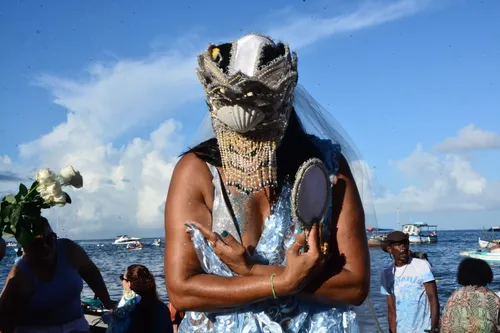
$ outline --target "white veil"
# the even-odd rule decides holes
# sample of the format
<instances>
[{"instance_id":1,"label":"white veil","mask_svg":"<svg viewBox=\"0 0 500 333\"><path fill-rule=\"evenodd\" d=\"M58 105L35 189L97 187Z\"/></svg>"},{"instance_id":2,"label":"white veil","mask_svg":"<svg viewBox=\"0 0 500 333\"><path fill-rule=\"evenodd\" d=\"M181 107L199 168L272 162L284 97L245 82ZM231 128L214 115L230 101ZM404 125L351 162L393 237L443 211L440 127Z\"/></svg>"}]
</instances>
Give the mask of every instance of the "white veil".
<instances>
[{"instance_id":1,"label":"white veil","mask_svg":"<svg viewBox=\"0 0 500 333\"><path fill-rule=\"evenodd\" d=\"M362 200L365 213L365 226L369 225L376 229L378 225L373 200L373 195L370 183L370 174L360 152L345 131L332 115L313 98L303 86L299 84L295 89L294 102L294 108L306 132L322 139L329 139L341 146L341 150L349 165L354 177ZM363 332L381 332L378 320L369 297L365 301L356 311L360 319L360 326ZM210 115L207 110L207 115L200 126L191 143L190 148L204 141L215 137L212 127Z\"/></svg>"}]
</instances>

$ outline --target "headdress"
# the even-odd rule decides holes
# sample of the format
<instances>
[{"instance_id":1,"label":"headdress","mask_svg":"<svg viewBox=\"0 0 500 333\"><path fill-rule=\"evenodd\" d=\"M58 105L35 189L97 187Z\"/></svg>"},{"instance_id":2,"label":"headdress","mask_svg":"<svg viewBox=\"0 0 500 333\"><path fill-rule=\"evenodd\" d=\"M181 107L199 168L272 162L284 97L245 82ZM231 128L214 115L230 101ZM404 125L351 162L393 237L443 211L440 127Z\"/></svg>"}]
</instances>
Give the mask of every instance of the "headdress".
<instances>
[{"instance_id":1,"label":"headdress","mask_svg":"<svg viewBox=\"0 0 500 333\"><path fill-rule=\"evenodd\" d=\"M294 91L298 79L296 54L290 51L288 45L274 42L268 37L256 34L249 34L234 42L209 46L206 52L199 55L197 73L204 88L214 131L217 137L227 186L231 186L245 193L254 193L267 186L277 185L276 150L284 134L293 105Z\"/></svg>"},{"instance_id":2,"label":"headdress","mask_svg":"<svg viewBox=\"0 0 500 333\"><path fill-rule=\"evenodd\" d=\"M50 226L46 218L41 215L42 209L46 209L56 206L63 206L71 201L70 196L62 190L62 186L71 186L77 188L83 187L83 179L79 172L74 170L70 165L61 170L58 176L50 170L45 168L36 173L36 179L29 189L22 183L19 186L19 190L16 195L10 194L4 197L0 203L0 236L5 233L16 238L19 243L24 246L33 240L35 237L44 235L47 230Z\"/></svg>"}]
</instances>

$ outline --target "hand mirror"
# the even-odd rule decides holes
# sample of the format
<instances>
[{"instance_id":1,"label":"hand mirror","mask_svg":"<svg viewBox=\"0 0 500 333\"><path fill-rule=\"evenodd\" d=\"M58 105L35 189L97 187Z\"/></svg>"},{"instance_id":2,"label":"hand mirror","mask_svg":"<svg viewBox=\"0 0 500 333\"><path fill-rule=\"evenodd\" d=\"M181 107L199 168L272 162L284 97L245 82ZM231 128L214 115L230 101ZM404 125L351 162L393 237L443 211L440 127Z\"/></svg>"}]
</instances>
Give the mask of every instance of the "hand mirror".
<instances>
[{"instance_id":1,"label":"hand mirror","mask_svg":"<svg viewBox=\"0 0 500 333\"><path fill-rule=\"evenodd\" d=\"M316 158L312 158L303 163L300 167L296 175L294 184L292 190L291 201L292 219L307 232L312 226L316 222L320 223L320 243L322 247L326 245L325 253L327 250L328 243L323 243L322 236L322 220L327 210L331 196L331 182L326 169L322 161Z\"/></svg>"}]
</instances>

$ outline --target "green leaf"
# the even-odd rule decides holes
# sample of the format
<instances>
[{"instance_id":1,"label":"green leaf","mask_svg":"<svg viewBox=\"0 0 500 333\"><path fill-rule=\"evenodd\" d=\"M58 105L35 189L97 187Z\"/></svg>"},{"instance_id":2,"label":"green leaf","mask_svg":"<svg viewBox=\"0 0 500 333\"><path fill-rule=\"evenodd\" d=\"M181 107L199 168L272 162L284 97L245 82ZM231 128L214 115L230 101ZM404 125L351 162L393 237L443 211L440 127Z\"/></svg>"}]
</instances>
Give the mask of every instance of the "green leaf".
<instances>
[{"instance_id":1,"label":"green leaf","mask_svg":"<svg viewBox=\"0 0 500 333\"><path fill-rule=\"evenodd\" d=\"M35 181L35 183L34 181L30 188L30 190L31 190L37 187L39 183L37 182L39 181Z\"/></svg>"},{"instance_id":2,"label":"green leaf","mask_svg":"<svg viewBox=\"0 0 500 333\"><path fill-rule=\"evenodd\" d=\"M8 203L15 204L17 201L14 195L10 194L11 195L7 195L4 200L8 202Z\"/></svg>"},{"instance_id":3,"label":"green leaf","mask_svg":"<svg viewBox=\"0 0 500 333\"><path fill-rule=\"evenodd\" d=\"M66 193L66 203L71 204L72 202L71 197L69 196L70 195Z\"/></svg>"},{"instance_id":4,"label":"green leaf","mask_svg":"<svg viewBox=\"0 0 500 333\"><path fill-rule=\"evenodd\" d=\"M14 228L17 227L18 224L21 219L22 207L19 205L13 205L11 210L10 217L10 223Z\"/></svg>"},{"instance_id":5,"label":"green leaf","mask_svg":"<svg viewBox=\"0 0 500 333\"><path fill-rule=\"evenodd\" d=\"M1 205L3 206L2 208L1 215L4 222L5 223L10 223L10 217L13 206L12 204L8 204L6 205Z\"/></svg>"},{"instance_id":6,"label":"green leaf","mask_svg":"<svg viewBox=\"0 0 500 333\"><path fill-rule=\"evenodd\" d=\"M22 197L23 195L23 197L27 195L28 191L27 187L23 184L21 183L19 186L19 195L20 193Z\"/></svg>"}]
</instances>

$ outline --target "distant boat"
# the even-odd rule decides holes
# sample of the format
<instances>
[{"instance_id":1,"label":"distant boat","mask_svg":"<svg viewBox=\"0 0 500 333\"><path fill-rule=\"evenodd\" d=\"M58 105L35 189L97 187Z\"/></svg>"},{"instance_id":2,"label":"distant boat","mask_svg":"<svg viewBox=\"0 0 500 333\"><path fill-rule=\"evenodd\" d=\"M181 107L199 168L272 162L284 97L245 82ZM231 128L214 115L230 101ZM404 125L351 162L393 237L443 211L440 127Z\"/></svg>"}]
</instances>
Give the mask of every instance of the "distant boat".
<instances>
[{"instance_id":1,"label":"distant boat","mask_svg":"<svg viewBox=\"0 0 500 333\"><path fill-rule=\"evenodd\" d=\"M153 243L151 244L154 246L160 246L161 244L161 239L155 239Z\"/></svg>"},{"instance_id":2,"label":"distant boat","mask_svg":"<svg viewBox=\"0 0 500 333\"><path fill-rule=\"evenodd\" d=\"M119 235L121 236L117 236L116 240L112 243L115 244L129 244L134 243L140 241L140 238L134 237L130 237L127 235Z\"/></svg>"},{"instance_id":3,"label":"distant boat","mask_svg":"<svg viewBox=\"0 0 500 333\"><path fill-rule=\"evenodd\" d=\"M17 243L16 242L12 242L10 241L6 243L6 246L9 247L16 247L17 245Z\"/></svg>"},{"instance_id":4,"label":"distant boat","mask_svg":"<svg viewBox=\"0 0 500 333\"><path fill-rule=\"evenodd\" d=\"M430 225L426 223L422 222L416 222L403 225L402 231L408 235L410 243L436 243L438 239L437 232L437 225Z\"/></svg>"},{"instance_id":5,"label":"distant boat","mask_svg":"<svg viewBox=\"0 0 500 333\"><path fill-rule=\"evenodd\" d=\"M143 246L141 242L139 241L135 241L137 242L127 244L126 249L129 250L142 250Z\"/></svg>"},{"instance_id":6,"label":"distant boat","mask_svg":"<svg viewBox=\"0 0 500 333\"><path fill-rule=\"evenodd\" d=\"M460 253L461 256L469 257L477 259L481 259L490 262L500 262L500 252L490 252L482 250L475 250L471 251L465 251Z\"/></svg>"},{"instance_id":7,"label":"distant boat","mask_svg":"<svg viewBox=\"0 0 500 333\"><path fill-rule=\"evenodd\" d=\"M493 232L500 232L500 226L494 226L490 228L486 231Z\"/></svg>"},{"instance_id":8,"label":"distant boat","mask_svg":"<svg viewBox=\"0 0 500 333\"><path fill-rule=\"evenodd\" d=\"M496 239L488 240L483 240L479 237L478 243L480 248L490 248L496 245L498 245L500 244L500 240Z\"/></svg>"}]
</instances>

